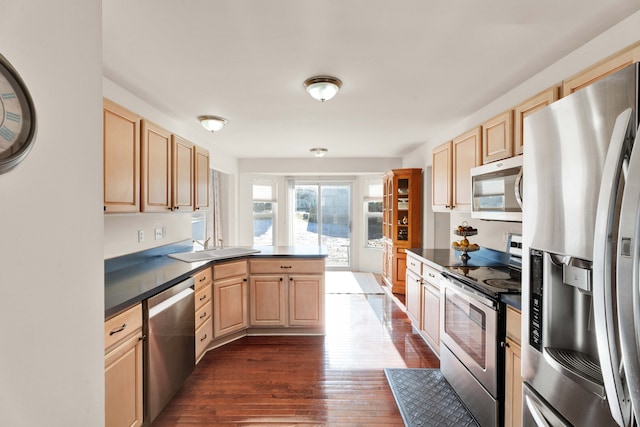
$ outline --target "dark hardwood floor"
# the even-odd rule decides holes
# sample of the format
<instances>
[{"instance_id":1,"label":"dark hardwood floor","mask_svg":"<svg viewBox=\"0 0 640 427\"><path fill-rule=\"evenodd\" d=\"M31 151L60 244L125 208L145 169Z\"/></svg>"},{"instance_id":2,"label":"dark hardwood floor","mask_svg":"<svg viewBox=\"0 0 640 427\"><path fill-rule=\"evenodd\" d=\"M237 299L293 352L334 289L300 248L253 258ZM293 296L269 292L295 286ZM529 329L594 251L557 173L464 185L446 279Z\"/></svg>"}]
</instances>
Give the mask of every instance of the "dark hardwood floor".
<instances>
[{"instance_id":1,"label":"dark hardwood floor","mask_svg":"<svg viewBox=\"0 0 640 427\"><path fill-rule=\"evenodd\" d=\"M326 294L326 336L276 337L246 337L208 352L179 392L154 422L152 427L189 426L404 426L383 371L387 367L439 367L439 361L417 334L413 333L409 320L393 299L385 295Z\"/></svg>"}]
</instances>

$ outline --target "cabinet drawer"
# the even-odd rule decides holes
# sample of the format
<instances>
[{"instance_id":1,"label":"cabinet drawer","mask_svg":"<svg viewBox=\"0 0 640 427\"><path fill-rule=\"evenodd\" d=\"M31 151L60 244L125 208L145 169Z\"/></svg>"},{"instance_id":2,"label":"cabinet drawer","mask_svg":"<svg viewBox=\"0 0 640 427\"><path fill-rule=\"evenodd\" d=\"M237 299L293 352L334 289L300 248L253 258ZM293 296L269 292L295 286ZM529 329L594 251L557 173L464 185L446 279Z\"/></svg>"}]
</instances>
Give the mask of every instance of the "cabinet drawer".
<instances>
[{"instance_id":1,"label":"cabinet drawer","mask_svg":"<svg viewBox=\"0 0 640 427\"><path fill-rule=\"evenodd\" d=\"M211 285L207 285L207 286L203 288L195 293L195 309L196 311L203 307L203 306L211 301L212 294L211 293L212 288Z\"/></svg>"},{"instance_id":2,"label":"cabinet drawer","mask_svg":"<svg viewBox=\"0 0 640 427\"><path fill-rule=\"evenodd\" d=\"M325 266L325 262L324 258L320 259L304 259L282 258L275 258L271 259L258 259L249 261L250 269L250 274L289 274L293 273L300 274L320 274L324 273Z\"/></svg>"},{"instance_id":3,"label":"cabinet drawer","mask_svg":"<svg viewBox=\"0 0 640 427\"><path fill-rule=\"evenodd\" d=\"M422 277L426 280L432 285L438 289L440 288L440 272L434 268L428 265L423 263L422 272Z\"/></svg>"},{"instance_id":4,"label":"cabinet drawer","mask_svg":"<svg viewBox=\"0 0 640 427\"><path fill-rule=\"evenodd\" d=\"M211 317L212 313L212 305L211 303L207 303L204 305L195 312L195 327L196 329L200 327L207 319Z\"/></svg>"},{"instance_id":5,"label":"cabinet drawer","mask_svg":"<svg viewBox=\"0 0 640 427\"><path fill-rule=\"evenodd\" d=\"M211 317L204 322L201 327L196 330L195 343L195 354L196 360L201 356L204 351L211 340L213 335L212 330L212 319Z\"/></svg>"},{"instance_id":6,"label":"cabinet drawer","mask_svg":"<svg viewBox=\"0 0 640 427\"><path fill-rule=\"evenodd\" d=\"M223 279L236 276L242 275L246 275L247 271L247 263L246 259L241 261L235 261L227 263L217 265L217 264L213 266L213 277L217 280Z\"/></svg>"},{"instance_id":7,"label":"cabinet drawer","mask_svg":"<svg viewBox=\"0 0 640 427\"><path fill-rule=\"evenodd\" d=\"M204 286L209 285L212 281L212 271L211 267L209 267L197 273L193 276L195 283L195 290L196 292ZM196 304L197 306L197 299Z\"/></svg>"},{"instance_id":8,"label":"cabinet drawer","mask_svg":"<svg viewBox=\"0 0 640 427\"><path fill-rule=\"evenodd\" d=\"M114 345L125 339L142 328L142 313L141 304L138 304L133 307L113 317L105 322L104 329L104 333L105 351Z\"/></svg>"},{"instance_id":9,"label":"cabinet drawer","mask_svg":"<svg viewBox=\"0 0 640 427\"><path fill-rule=\"evenodd\" d=\"M411 271L415 273L416 275L421 276L422 274L422 262L420 261L416 258L410 255L408 255L406 261L406 268Z\"/></svg>"},{"instance_id":10,"label":"cabinet drawer","mask_svg":"<svg viewBox=\"0 0 640 427\"><path fill-rule=\"evenodd\" d=\"M514 341L518 344L522 343L521 342L521 313L517 310L511 306L507 306L506 321L506 336Z\"/></svg>"}]
</instances>

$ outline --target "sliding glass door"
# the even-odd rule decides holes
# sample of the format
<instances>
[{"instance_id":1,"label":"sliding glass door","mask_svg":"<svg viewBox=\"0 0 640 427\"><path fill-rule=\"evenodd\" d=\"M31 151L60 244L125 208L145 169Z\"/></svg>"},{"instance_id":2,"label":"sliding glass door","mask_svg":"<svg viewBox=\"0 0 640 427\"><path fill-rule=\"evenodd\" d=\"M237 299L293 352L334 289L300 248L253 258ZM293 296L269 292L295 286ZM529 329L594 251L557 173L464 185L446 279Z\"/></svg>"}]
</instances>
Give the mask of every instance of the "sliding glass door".
<instances>
[{"instance_id":1,"label":"sliding glass door","mask_svg":"<svg viewBox=\"0 0 640 427\"><path fill-rule=\"evenodd\" d=\"M294 186L293 221L293 245L310 246L324 245L328 250L327 267L347 269L351 267L351 184L321 183L313 183L297 181Z\"/></svg>"}]
</instances>

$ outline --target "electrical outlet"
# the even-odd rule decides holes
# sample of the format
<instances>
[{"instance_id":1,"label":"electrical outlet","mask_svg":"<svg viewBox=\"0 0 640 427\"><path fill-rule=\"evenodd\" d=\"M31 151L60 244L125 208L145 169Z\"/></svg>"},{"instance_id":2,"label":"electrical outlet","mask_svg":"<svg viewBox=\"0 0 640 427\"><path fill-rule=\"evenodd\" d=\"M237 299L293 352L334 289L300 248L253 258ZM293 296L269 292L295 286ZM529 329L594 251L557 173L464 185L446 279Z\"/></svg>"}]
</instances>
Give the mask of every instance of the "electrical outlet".
<instances>
[{"instance_id":1,"label":"electrical outlet","mask_svg":"<svg viewBox=\"0 0 640 427\"><path fill-rule=\"evenodd\" d=\"M157 240L162 239L163 235L162 233L162 229L160 228L155 228L154 230L155 236L155 240Z\"/></svg>"},{"instance_id":2,"label":"electrical outlet","mask_svg":"<svg viewBox=\"0 0 640 427\"><path fill-rule=\"evenodd\" d=\"M167 236L167 228L168 227L164 226L162 228L162 238L166 238Z\"/></svg>"},{"instance_id":3,"label":"electrical outlet","mask_svg":"<svg viewBox=\"0 0 640 427\"><path fill-rule=\"evenodd\" d=\"M144 241L144 231L142 230L138 230L138 241L139 243Z\"/></svg>"}]
</instances>

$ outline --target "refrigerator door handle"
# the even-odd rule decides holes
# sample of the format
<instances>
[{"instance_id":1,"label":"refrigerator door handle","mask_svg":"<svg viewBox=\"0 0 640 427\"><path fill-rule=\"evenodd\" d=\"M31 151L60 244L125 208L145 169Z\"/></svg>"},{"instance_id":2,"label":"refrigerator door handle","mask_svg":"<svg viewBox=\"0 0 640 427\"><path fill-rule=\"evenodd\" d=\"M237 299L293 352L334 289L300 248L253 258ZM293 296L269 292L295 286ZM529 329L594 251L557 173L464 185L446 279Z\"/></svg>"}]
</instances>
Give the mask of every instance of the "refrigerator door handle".
<instances>
[{"instance_id":1,"label":"refrigerator door handle","mask_svg":"<svg viewBox=\"0 0 640 427\"><path fill-rule=\"evenodd\" d=\"M525 402L530 414L538 427L552 427L550 423L547 422L543 414L529 396L525 396Z\"/></svg>"},{"instance_id":2,"label":"refrigerator door handle","mask_svg":"<svg viewBox=\"0 0 640 427\"><path fill-rule=\"evenodd\" d=\"M617 266L616 271L618 314L618 325L620 337L621 356L624 363L624 372L635 418L640 420L640 369L638 333L638 327L640 320L640 205L640 134L637 134L628 163L627 178L622 200L617 251Z\"/></svg>"},{"instance_id":3,"label":"refrigerator door handle","mask_svg":"<svg viewBox=\"0 0 640 427\"><path fill-rule=\"evenodd\" d=\"M593 251L593 299L597 346L607 399L613 419L621 426L629 426L631 410L619 370L620 363L616 340L616 328L612 284L612 269L613 263L612 246L615 224L616 203L624 153L624 144L629 133L629 126L631 122L632 111L629 107L617 117L612 134L603 169L596 214Z\"/></svg>"}]
</instances>

